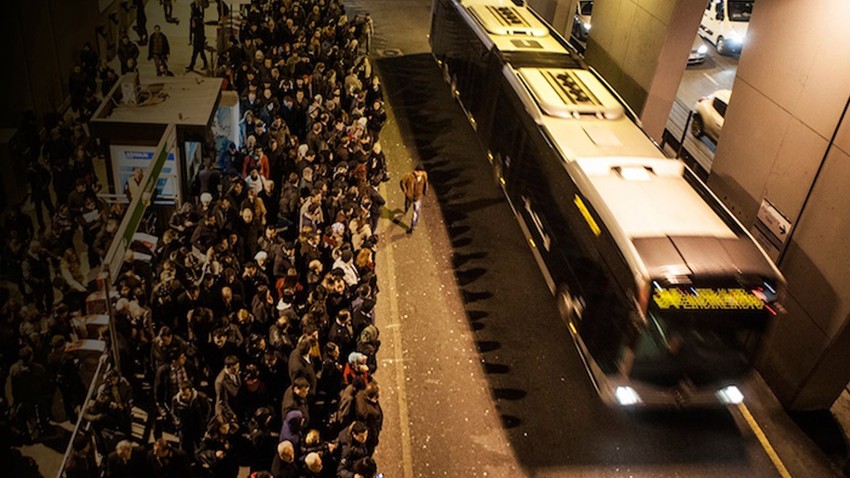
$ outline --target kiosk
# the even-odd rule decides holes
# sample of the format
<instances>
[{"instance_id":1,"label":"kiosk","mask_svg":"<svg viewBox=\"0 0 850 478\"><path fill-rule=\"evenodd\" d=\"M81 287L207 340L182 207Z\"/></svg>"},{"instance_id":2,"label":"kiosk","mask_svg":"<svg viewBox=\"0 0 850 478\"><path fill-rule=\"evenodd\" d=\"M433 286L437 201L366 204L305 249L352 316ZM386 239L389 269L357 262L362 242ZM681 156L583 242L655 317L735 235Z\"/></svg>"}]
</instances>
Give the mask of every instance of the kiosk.
<instances>
[{"instance_id":1,"label":"kiosk","mask_svg":"<svg viewBox=\"0 0 850 478\"><path fill-rule=\"evenodd\" d=\"M92 118L90 125L92 136L99 138L107 154L106 173L109 191L117 201L127 202L123 188L137 166L145 171L153 157L155 149L169 124L176 125L176 141L169 155L157 185L157 204L181 204L188 196L193 179L203 164L203 146L209 143L211 136L210 127L214 119L221 97L222 80L218 78L180 77L156 77L140 81L136 72L123 76L104 99Z\"/></svg>"}]
</instances>

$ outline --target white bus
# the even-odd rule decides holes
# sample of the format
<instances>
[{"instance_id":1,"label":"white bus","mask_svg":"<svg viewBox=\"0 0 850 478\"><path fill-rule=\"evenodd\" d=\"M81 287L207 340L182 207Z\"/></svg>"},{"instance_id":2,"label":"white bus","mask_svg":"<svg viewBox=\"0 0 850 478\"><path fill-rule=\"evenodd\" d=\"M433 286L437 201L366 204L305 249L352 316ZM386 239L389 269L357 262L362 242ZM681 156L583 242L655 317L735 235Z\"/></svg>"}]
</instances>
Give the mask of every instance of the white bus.
<instances>
[{"instance_id":1,"label":"white bus","mask_svg":"<svg viewBox=\"0 0 850 478\"><path fill-rule=\"evenodd\" d=\"M744 228L697 177L682 162L667 158L637 124L631 111L605 82L579 59L560 36L529 8L498 0L435 0L430 39L433 52L487 151L498 179L528 240L598 393L606 403L624 406L691 406L740 402L743 398L737 385L750 373L767 329L779 309L778 299L784 280L778 270Z\"/></svg>"}]
</instances>

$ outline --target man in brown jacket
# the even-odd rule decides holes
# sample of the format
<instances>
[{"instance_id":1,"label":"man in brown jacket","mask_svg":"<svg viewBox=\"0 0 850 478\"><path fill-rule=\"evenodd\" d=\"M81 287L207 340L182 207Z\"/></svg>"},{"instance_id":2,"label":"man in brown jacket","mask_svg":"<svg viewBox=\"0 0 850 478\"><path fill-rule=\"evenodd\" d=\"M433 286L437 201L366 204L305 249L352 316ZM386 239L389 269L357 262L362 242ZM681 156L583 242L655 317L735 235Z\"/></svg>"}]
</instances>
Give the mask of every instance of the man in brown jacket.
<instances>
[{"instance_id":1,"label":"man in brown jacket","mask_svg":"<svg viewBox=\"0 0 850 478\"><path fill-rule=\"evenodd\" d=\"M148 56L148 60L154 60L157 72L157 76L161 76L162 74L160 66L164 65L167 71L167 62L170 52L170 48L168 40L164 33L163 34L159 25L155 25L154 32L150 35L148 45L149 49Z\"/></svg>"},{"instance_id":2,"label":"man in brown jacket","mask_svg":"<svg viewBox=\"0 0 850 478\"><path fill-rule=\"evenodd\" d=\"M428 177L427 173L422 166L417 166L415 170L402 177L400 181L400 187L405 196L405 215L412 204L413 206L413 213L410 226L407 233L411 234L419 222L422 199L427 192L428 188Z\"/></svg>"}]
</instances>

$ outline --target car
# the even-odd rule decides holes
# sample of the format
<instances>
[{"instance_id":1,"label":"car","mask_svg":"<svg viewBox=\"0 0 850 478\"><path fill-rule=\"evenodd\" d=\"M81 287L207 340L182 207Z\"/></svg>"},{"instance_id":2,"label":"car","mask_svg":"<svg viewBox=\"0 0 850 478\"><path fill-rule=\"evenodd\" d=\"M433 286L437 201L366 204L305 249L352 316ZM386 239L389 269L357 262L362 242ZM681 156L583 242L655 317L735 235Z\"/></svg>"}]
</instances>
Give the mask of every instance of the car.
<instances>
[{"instance_id":1,"label":"car","mask_svg":"<svg viewBox=\"0 0 850 478\"><path fill-rule=\"evenodd\" d=\"M581 41L586 42L591 28L591 18L593 6L593 0L579 0L576 5L576 11L574 15L574 20L572 28L572 35Z\"/></svg>"},{"instance_id":2,"label":"car","mask_svg":"<svg viewBox=\"0 0 850 478\"><path fill-rule=\"evenodd\" d=\"M731 90L725 89L716 91L710 95L700 98L695 104L690 127L692 133L695 137L700 138L706 136L716 143L719 139L720 135L725 119L726 110L730 100L731 94Z\"/></svg>"},{"instance_id":3,"label":"car","mask_svg":"<svg viewBox=\"0 0 850 478\"><path fill-rule=\"evenodd\" d=\"M749 22L752 12L754 0L708 0L699 29L699 34L714 45L718 53L722 55L739 54L743 46L747 32Z\"/></svg>"},{"instance_id":4,"label":"car","mask_svg":"<svg viewBox=\"0 0 850 478\"><path fill-rule=\"evenodd\" d=\"M694 40L688 59L687 64L692 65L702 64L705 60L706 52L707 54L708 49L703 40L698 34Z\"/></svg>"}]
</instances>

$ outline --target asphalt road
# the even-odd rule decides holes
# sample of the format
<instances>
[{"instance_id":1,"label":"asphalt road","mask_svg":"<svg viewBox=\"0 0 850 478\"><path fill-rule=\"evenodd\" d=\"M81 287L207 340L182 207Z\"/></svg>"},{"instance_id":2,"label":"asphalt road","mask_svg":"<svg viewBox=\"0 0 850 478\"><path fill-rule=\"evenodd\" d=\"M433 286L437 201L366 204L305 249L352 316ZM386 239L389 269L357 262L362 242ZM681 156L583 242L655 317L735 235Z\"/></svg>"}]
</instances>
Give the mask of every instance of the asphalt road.
<instances>
[{"instance_id":1,"label":"asphalt road","mask_svg":"<svg viewBox=\"0 0 850 478\"><path fill-rule=\"evenodd\" d=\"M698 99L721 89L732 89L737 70L739 55L720 55L711 43L704 41L708 48L704 63L686 67L677 93L677 98L668 121L668 128L677 138L681 138L681 132L686 125L688 112L692 110ZM697 138L688 132L685 138L685 148L706 171L710 171L716 149L714 141L707 137Z\"/></svg>"},{"instance_id":2,"label":"asphalt road","mask_svg":"<svg viewBox=\"0 0 850 478\"><path fill-rule=\"evenodd\" d=\"M692 105L700 98L720 89L732 89L738 65L738 55L719 55L713 45L707 41L704 41L708 49L704 63L686 67L677 94L677 99L687 105Z\"/></svg>"},{"instance_id":3,"label":"asphalt road","mask_svg":"<svg viewBox=\"0 0 850 478\"><path fill-rule=\"evenodd\" d=\"M377 26L376 61L391 108L391 122L381 137L395 178L420 161L430 175L433 194L425 201L422 226L410 237L403 232L410 216L395 224L384 218L379 226L384 252L378 263L383 290L378 322L383 331L381 382L386 424L377 458L387 476L773 476L777 473L757 443L732 412L726 410L629 414L603 406L594 392L527 243L494 179L485 155L459 106L454 102L427 45L430 3L420 0L348 1L350 15L370 10ZM390 212L397 212L401 197L393 180L383 186Z\"/></svg>"}]
</instances>

